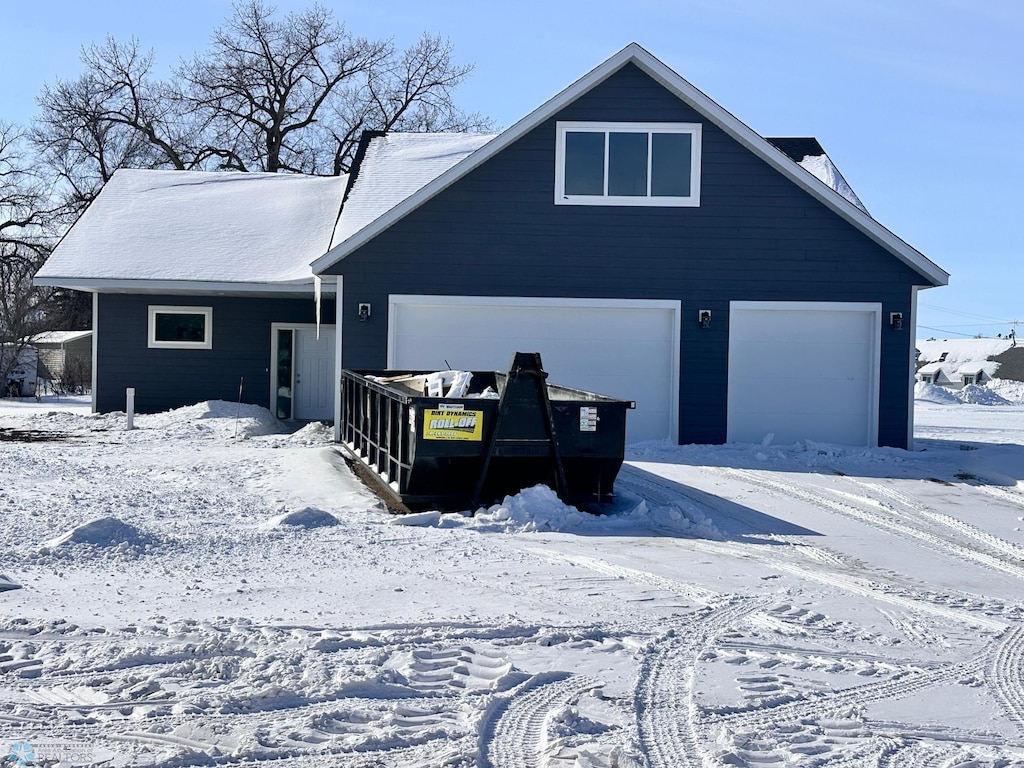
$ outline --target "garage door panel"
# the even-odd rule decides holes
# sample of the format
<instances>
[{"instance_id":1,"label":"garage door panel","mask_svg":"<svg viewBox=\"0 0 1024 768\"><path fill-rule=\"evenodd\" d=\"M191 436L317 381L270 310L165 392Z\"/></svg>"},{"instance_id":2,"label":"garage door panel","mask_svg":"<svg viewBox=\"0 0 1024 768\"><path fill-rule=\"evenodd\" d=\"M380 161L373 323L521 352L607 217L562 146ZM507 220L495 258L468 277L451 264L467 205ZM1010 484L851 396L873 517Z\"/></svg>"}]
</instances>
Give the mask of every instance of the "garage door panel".
<instances>
[{"instance_id":1,"label":"garage door panel","mask_svg":"<svg viewBox=\"0 0 1024 768\"><path fill-rule=\"evenodd\" d=\"M627 436L628 440L675 438L676 381L678 368L677 311L668 307L567 305L501 305L501 298L479 305L459 300L422 302L416 297L393 299L391 317L394 327L390 329L390 366L401 369L442 369L445 365L464 370L506 370L516 351L540 352L551 382L637 402L637 410L628 414Z\"/></svg>"},{"instance_id":2,"label":"garage door panel","mask_svg":"<svg viewBox=\"0 0 1024 768\"><path fill-rule=\"evenodd\" d=\"M730 309L728 416L728 440L757 443L771 432L778 444L807 440L862 445L874 443L877 420L878 318L879 306L806 303L788 303L786 308L751 306L745 303Z\"/></svg>"},{"instance_id":3,"label":"garage door panel","mask_svg":"<svg viewBox=\"0 0 1024 768\"><path fill-rule=\"evenodd\" d=\"M759 371L772 372L794 378L864 378L870 357L870 348L865 345L839 345L828 343L770 342L750 342L740 363L749 374L756 377Z\"/></svg>"},{"instance_id":4,"label":"garage door panel","mask_svg":"<svg viewBox=\"0 0 1024 768\"><path fill-rule=\"evenodd\" d=\"M751 418L751 431L759 436L758 442L763 441L768 435L772 435L772 443L780 445L785 445L809 439L815 440L813 435L821 432L842 434L859 432L863 428L861 414L788 414L760 413ZM787 426L784 431L779 431L778 426L783 417ZM802 434L803 438L792 438L792 434ZM833 440L819 440L815 442L837 442Z\"/></svg>"}]
</instances>

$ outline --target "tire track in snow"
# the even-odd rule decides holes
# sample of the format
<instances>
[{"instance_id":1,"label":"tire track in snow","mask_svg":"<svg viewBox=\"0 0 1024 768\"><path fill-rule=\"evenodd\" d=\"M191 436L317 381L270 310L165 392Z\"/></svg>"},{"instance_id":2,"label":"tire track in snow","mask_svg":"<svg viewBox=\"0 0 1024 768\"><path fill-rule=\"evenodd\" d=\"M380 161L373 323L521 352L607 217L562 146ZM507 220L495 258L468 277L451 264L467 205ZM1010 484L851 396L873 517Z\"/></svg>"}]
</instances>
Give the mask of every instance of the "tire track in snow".
<instances>
[{"instance_id":1,"label":"tire track in snow","mask_svg":"<svg viewBox=\"0 0 1024 768\"><path fill-rule=\"evenodd\" d=\"M874 494L882 495L897 505L913 513L924 517L948 528L961 535L973 539L982 545L1012 558L1018 563L1024 564L1024 548L1005 540L955 517L934 510L920 501L884 483L864 481L846 476L845 481L870 490ZM897 513L900 511L882 502L873 502L889 513ZM874 500L857 495L852 498L865 503L870 503Z\"/></svg>"},{"instance_id":2,"label":"tire track in snow","mask_svg":"<svg viewBox=\"0 0 1024 768\"><path fill-rule=\"evenodd\" d=\"M732 602L707 611L687 624L670 631L652 644L643 660L635 694L640 746L651 768L680 768L684 766L698 767L704 764L697 724L697 706L694 694L696 666L701 653L714 638L740 621L749 614L764 607L769 601L745 599Z\"/></svg>"},{"instance_id":3,"label":"tire track in snow","mask_svg":"<svg viewBox=\"0 0 1024 768\"><path fill-rule=\"evenodd\" d=\"M1020 509L1024 509L1024 496L1020 493L987 483L979 479L967 479L963 481L965 485L975 488L1014 507Z\"/></svg>"},{"instance_id":4,"label":"tire track in snow","mask_svg":"<svg viewBox=\"0 0 1024 768\"><path fill-rule=\"evenodd\" d=\"M748 470L724 469L720 471L771 493L787 496L824 508L834 513L853 518L876 528L885 530L901 538L910 539L936 552L965 561L969 561L1024 580L1024 566L1005 562L1002 556L970 547L902 519L896 519L897 512L873 499L840 491L814 491L787 483L771 480ZM843 500L834 499L834 495L842 496ZM887 515L873 510L888 511Z\"/></svg>"},{"instance_id":5,"label":"tire track in snow","mask_svg":"<svg viewBox=\"0 0 1024 768\"><path fill-rule=\"evenodd\" d=\"M799 700L786 702L773 707L760 704L757 709L747 710L712 716L707 719L707 726L719 727L725 724L735 729L762 728L797 721L818 715L824 710L828 710L893 700L916 694L938 685L949 684L982 672L985 662L980 657L934 669L922 669L908 670L894 674L886 679L838 691L816 694L808 694Z\"/></svg>"},{"instance_id":6,"label":"tire track in snow","mask_svg":"<svg viewBox=\"0 0 1024 768\"><path fill-rule=\"evenodd\" d=\"M616 579L620 579L638 585L655 588L678 595L705 606L721 602L725 599L723 594L643 571L613 564L597 558L585 555L570 554L532 548L528 550L547 559L568 562Z\"/></svg>"},{"instance_id":7,"label":"tire track in snow","mask_svg":"<svg viewBox=\"0 0 1024 768\"><path fill-rule=\"evenodd\" d=\"M1024 733L1024 627L1015 627L1007 632L997 646L987 670L986 678L989 686L1007 714L1017 727L1019 732Z\"/></svg>"},{"instance_id":8,"label":"tire track in snow","mask_svg":"<svg viewBox=\"0 0 1024 768\"><path fill-rule=\"evenodd\" d=\"M600 687L600 682L585 676L573 676L561 678L549 674L537 676L520 688L506 702L493 729L493 735L487 740L491 728L486 723L481 733L482 739L481 757L483 766L491 768L536 768L541 765L548 743L548 728L553 714L564 707L571 704L588 691Z\"/></svg>"},{"instance_id":9,"label":"tire track in snow","mask_svg":"<svg viewBox=\"0 0 1024 768\"><path fill-rule=\"evenodd\" d=\"M908 597L881 590L868 580L805 568L794 564L779 561L770 563L771 567L794 574L803 579L816 581L846 591L903 608L932 614L939 617L997 632L1004 631L1010 623L981 615L946 607L923 598Z\"/></svg>"}]
</instances>

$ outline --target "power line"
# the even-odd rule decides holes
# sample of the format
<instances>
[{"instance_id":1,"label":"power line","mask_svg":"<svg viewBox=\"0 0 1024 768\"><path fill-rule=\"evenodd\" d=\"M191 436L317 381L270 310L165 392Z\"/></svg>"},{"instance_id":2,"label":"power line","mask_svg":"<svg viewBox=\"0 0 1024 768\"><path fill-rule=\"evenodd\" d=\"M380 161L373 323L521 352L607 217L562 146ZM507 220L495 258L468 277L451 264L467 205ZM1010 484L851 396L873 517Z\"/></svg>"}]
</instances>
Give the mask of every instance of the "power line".
<instances>
[{"instance_id":1,"label":"power line","mask_svg":"<svg viewBox=\"0 0 1024 768\"><path fill-rule=\"evenodd\" d=\"M987 316L983 316L945 308L923 302L919 302L920 307L921 306L964 317L990 321L994 323L1011 323L1011 320L999 319Z\"/></svg>"},{"instance_id":2,"label":"power line","mask_svg":"<svg viewBox=\"0 0 1024 768\"><path fill-rule=\"evenodd\" d=\"M952 331L945 329L931 327L927 326L919 325L916 327L941 333L967 337L968 338L974 337L974 334L964 333L956 331Z\"/></svg>"}]
</instances>

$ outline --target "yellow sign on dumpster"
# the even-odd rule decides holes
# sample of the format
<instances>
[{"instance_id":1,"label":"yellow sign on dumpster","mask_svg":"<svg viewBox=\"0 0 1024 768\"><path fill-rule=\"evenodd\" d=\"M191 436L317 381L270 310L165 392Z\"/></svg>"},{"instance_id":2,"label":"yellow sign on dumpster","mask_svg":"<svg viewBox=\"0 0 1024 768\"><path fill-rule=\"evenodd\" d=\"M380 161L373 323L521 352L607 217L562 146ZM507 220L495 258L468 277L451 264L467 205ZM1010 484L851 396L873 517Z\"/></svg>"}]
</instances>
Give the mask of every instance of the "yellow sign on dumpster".
<instances>
[{"instance_id":1,"label":"yellow sign on dumpster","mask_svg":"<svg viewBox=\"0 0 1024 768\"><path fill-rule=\"evenodd\" d=\"M457 408L426 409L424 413L423 428L423 438L427 440L443 440L482 441L483 411L464 410L461 406Z\"/></svg>"}]
</instances>

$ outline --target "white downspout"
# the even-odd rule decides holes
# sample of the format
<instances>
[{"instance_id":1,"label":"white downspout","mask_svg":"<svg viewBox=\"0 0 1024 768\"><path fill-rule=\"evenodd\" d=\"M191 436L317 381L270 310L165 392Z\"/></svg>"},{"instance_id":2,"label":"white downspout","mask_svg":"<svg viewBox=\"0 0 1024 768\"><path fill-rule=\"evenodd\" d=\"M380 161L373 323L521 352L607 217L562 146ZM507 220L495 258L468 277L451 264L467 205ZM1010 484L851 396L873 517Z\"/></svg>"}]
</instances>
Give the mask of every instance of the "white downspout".
<instances>
[{"instance_id":1,"label":"white downspout","mask_svg":"<svg viewBox=\"0 0 1024 768\"><path fill-rule=\"evenodd\" d=\"M335 298L336 306L335 329L334 391L334 421L333 438L336 443L341 441L341 405L340 374L342 370L343 330L343 276L339 275L335 277Z\"/></svg>"}]
</instances>

